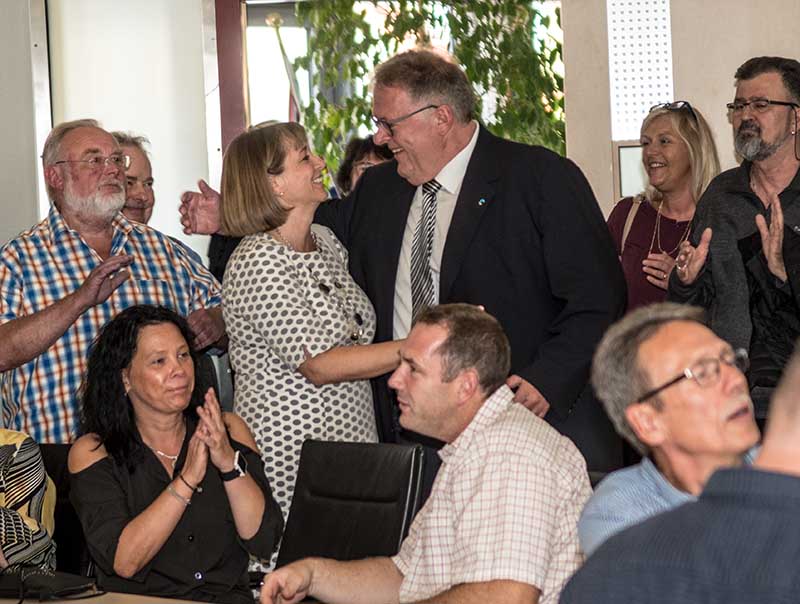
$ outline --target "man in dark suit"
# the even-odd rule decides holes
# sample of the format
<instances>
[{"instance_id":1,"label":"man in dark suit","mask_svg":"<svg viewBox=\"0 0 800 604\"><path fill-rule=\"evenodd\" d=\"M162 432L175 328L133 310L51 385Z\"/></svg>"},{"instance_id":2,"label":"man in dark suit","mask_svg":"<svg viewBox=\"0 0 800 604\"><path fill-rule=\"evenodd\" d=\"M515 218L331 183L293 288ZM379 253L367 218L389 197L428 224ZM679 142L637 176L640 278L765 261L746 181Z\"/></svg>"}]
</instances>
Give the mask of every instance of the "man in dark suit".
<instances>
[{"instance_id":1,"label":"man in dark suit","mask_svg":"<svg viewBox=\"0 0 800 604\"><path fill-rule=\"evenodd\" d=\"M349 250L350 272L372 301L377 313L376 342L406 337L414 312L415 232L425 233L423 184L436 179L435 222L428 258L435 303L464 302L481 305L499 320L509 337L512 351L512 374L508 383L516 392L516 399L576 442L593 470L607 470L620 465L621 443L587 384L592 353L603 332L624 310L625 284L603 217L586 179L573 163L545 149L499 139L473 121L474 99L471 87L460 67L430 51L411 51L396 56L376 68L373 102L376 144L388 144L396 160L368 169L349 198L321 206L317 219L331 226ZM380 430L384 441L407 438L396 422L396 408L384 377L376 379L375 391Z\"/></svg>"},{"instance_id":2,"label":"man in dark suit","mask_svg":"<svg viewBox=\"0 0 800 604\"><path fill-rule=\"evenodd\" d=\"M354 278L371 299L377 314L376 341L405 338L416 313L427 304L458 302L479 304L499 320L510 340L512 355L510 385L517 400L573 440L586 458L590 470L607 471L621 466L622 444L587 382L592 354L605 329L624 312L626 285L606 225L588 182L573 163L545 149L497 138L473 120L474 94L464 72L452 62L430 51L411 51L394 56L376 69L373 100L376 144L388 144L396 159L367 170L350 196L321 206L316 220L331 227L349 250L349 267ZM397 408L385 376L373 380L379 432L383 441L426 441L401 429L397 421ZM184 194L183 223L195 231L208 232L206 224L216 225L201 208L214 206L213 194Z\"/></svg>"}]
</instances>

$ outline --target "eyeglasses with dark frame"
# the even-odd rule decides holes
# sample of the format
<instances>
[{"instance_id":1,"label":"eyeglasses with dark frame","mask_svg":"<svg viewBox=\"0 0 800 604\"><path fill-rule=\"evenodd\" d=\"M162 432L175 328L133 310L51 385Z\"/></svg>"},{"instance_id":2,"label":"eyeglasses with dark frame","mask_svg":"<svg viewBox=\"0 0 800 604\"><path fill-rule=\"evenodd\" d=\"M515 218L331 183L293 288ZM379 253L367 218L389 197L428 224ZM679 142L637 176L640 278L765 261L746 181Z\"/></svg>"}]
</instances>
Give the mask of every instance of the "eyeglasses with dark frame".
<instances>
[{"instance_id":1,"label":"eyeglasses with dark frame","mask_svg":"<svg viewBox=\"0 0 800 604\"><path fill-rule=\"evenodd\" d=\"M749 106L757 113L764 113L772 106L787 106L796 108L800 108L800 104L789 101L780 101L763 98L756 98L749 101L736 101L725 104L730 114L739 114L743 112L745 108Z\"/></svg>"},{"instance_id":2,"label":"eyeglasses with dark frame","mask_svg":"<svg viewBox=\"0 0 800 604\"><path fill-rule=\"evenodd\" d=\"M90 169L97 171L102 169L109 164L124 171L130 167L131 161L131 157L123 154L115 154L108 156L93 156L87 159L79 160L60 160L56 161L51 165L56 165L72 163L82 163L89 164Z\"/></svg>"},{"instance_id":3,"label":"eyeglasses with dark frame","mask_svg":"<svg viewBox=\"0 0 800 604\"><path fill-rule=\"evenodd\" d=\"M717 357L702 358L683 370L683 373L654 389L647 391L635 400L640 401L645 401L685 379L694 379L701 388L709 387L717 383L721 374L721 363L735 367L744 373L749 368L749 358L746 350L741 348L736 350L726 349Z\"/></svg>"},{"instance_id":4,"label":"eyeglasses with dark frame","mask_svg":"<svg viewBox=\"0 0 800 604\"><path fill-rule=\"evenodd\" d=\"M390 136L394 136L393 128L398 124L425 110L438 108L442 105L429 104L403 116L392 120L389 120L372 116L371 119L377 128L383 127L389 134Z\"/></svg>"},{"instance_id":5,"label":"eyeglasses with dark frame","mask_svg":"<svg viewBox=\"0 0 800 604\"><path fill-rule=\"evenodd\" d=\"M663 109L671 111L688 111L696 123L698 122L697 116L693 108L689 102L684 100L678 100L680 101L669 102L653 105L649 110L649 112L659 109Z\"/></svg>"}]
</instances>

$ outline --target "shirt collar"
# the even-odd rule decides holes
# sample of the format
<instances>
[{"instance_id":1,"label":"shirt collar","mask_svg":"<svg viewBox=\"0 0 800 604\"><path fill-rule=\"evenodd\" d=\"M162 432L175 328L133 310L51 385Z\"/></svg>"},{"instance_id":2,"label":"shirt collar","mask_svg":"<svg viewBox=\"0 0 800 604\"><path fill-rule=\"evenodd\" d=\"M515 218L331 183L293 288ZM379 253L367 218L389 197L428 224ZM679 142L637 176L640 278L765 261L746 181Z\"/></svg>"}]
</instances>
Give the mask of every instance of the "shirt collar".
<instances>
[{"instance_id":1,"label":"shirt collar","mask_svg":"<svg viewBox=\"0 0 800 604\"><path fill-rule=\"evenodd\" d=\"M460 450L468 447L472 440L486 428L494 423L497 418L504 413L513 402L514 394L508 386L503 385L485 400L469 424L454 441L445 445L438 453L444 464Z\"/></svg>"},{"instance_id":2,"label":"shirt collar","mask_svg":"<svg viewBox=\"0 0 800 604\"><path fill-rule=\"evenodd\" d=\"M670 483L663 474L659 471L654 463L649 458L645 457L640 464L640 469L644 477L651 482L656 490L665 501L669 502L671 506L676 506L697 499L691 494L680 490Z\"/></svg>"},{"instance_id":3,"label":"shirt collar","mask_svg":"<svg viewBox=\"0 0 800 604\"><path fill-rule=\"evenodd\" d=\"M734 192L744 193L755 196L750 185L750 175L753 163L748 160L744 160L738 170L736 171L733 183ZM800 191L800 167L795 174L792 180L784 191Z\"/></svg>"},{"instance_id":4,"label":"shirt collar","mask_svg":"<svg viewBox=\"0 0 800 604\"><path fill-rule=\"evenodd\" d=\"M67 224L58 210L55 205L51 203L47 219L50 239L50 243L52 244L59 240L63 236L74 232Z\"/></svg>"},{"instance_id":5,"label":"shirt collar","mask_svg":"<svg viewBox=\"0 0 800 604\"><path fill-rule=\"evenodd\" d=\"M51 204L47 219L51 240L51 244L56 242L65 236L80 236L78 232L71 228L66 222L54 204ZM117 242L117 238L120 234L126 239L133 230L139 230L137 225L126 219L122 212L118 212L111 223L114 230L113 242ZM112 254L115 246L112 242Z\"/></svg>"},{"instance_id":6,"label":"shirt collar","mask_svg":"<svg viewBox=\"0 0 800 604\"><path fill-rule=\"evenodd\" d=\"M480 128L475 120L473 120L474 130L472 137L466 146L454 157L448 162L436 176L435 179L442 187L446 191L451 194L456 195L459 193L470 159L476 145Z\"/></svg>"}]
</instances>

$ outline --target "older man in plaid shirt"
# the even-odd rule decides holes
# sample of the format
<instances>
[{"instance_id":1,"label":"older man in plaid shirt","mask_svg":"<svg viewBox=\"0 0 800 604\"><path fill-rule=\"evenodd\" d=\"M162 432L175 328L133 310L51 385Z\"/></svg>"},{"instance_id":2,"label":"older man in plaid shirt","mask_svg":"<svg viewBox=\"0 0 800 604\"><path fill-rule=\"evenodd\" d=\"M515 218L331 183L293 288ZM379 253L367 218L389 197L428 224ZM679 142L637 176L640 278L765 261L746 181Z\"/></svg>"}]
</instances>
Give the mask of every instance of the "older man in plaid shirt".
<instances>
[{"instance_id":1,"label":"older man in plaid shirt","mask_svg":"<svg viewBox=\"0 0 800 604\"><path fill-rule=\"evenodd\" d=\"M125 171L130 163L113 137L93 120L80 120L61 124L50 133L44 147L43 160L46 185L52 206L47 218L0 248L0 376L3 404L3 425L29 433L38 442L71 442L77 426L77 394L84 372L88 349L98 329L121 310L136 304L161 304L187 316L196 336L197 349L224 342L225 336L219 284L182 244L144 225L128 221L119 211L125 203Z\"/></svg>"},{"instance_id":2,"label":"older man in plaid shirt","mask_svg":"<svg viewBox=\"0 0 800 604\"><path fill-rule=\"evenodd\" d=\"M520 404L513 403L514 394L504 383L510 367L510 347L498 321L476 307L463 304L441 305L421 312L400 352L400 365L388 383L397 391L403 427L448 442L440 453L443 462L430 497L412 525L398 555L345 562L316 558L303 559L268 575L261 593L261 604L297 602L309 595L322 601L355 604L404 602L536 604L557 602L562 586L582 561L577 538L577 518L591 491L584 461L574 444Z\"/></svg>"}]
</instances>

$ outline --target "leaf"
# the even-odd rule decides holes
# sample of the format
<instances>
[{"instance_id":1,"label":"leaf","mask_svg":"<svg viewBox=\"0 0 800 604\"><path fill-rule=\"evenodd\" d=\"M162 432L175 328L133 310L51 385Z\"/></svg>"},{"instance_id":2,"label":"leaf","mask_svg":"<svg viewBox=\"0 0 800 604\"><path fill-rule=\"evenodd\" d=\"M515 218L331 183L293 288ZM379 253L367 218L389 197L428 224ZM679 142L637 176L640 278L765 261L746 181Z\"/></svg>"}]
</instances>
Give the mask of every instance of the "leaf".
<instances>
[{"instance_id":1,"label":"leaf","mask_svg":"<svg viewBox=\"0 0 800 604\"><path fill-rule=\"evenodd\" d=\"M556 7L554 20L540 9L539 3L528 0L452 0L446 3L427 0L372 0L371 4L384 18L380 31L373 31L366 19L367 11L354 9L354 0L325 0L295 3L297 20L312 27L307 54L295 61L294 68L309 71L313 93L311 105L304 109L304 121L315 146L322 153L331 171L338 169L342 144L360 130L372 132L370 100L368 96L367 78L381 61L395 53L408 37L423 45L430 40L431 32L444 28L450 32L452 51L472 83L477 96L476 111L478 117L489 92L495 92L497 109L490 125L493 132L521 142L543 145L564 154L563 76L559 74L562 48L560 37L561 11ZM535 27L549 31L543 39L535 36ZM346 98L335 99L332 93L350 91Z\"/></svg>"}]
</instances>

